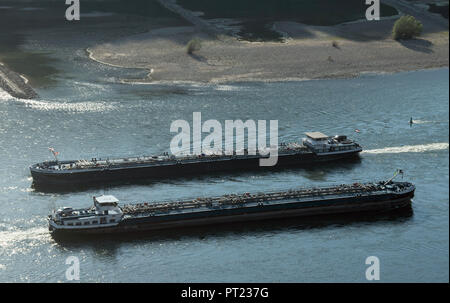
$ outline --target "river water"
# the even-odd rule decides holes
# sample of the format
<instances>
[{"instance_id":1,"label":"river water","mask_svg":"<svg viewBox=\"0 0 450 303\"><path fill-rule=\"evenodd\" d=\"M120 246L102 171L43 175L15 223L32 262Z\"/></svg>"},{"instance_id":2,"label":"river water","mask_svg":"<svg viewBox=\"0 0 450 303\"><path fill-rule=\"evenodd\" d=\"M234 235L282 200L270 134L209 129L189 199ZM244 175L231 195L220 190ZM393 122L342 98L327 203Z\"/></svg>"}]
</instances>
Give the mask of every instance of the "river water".
<instances>
[{"instance_id":1,"label":"river water","mask_svg":"<svg viewBox=\"0 0 450 303\"><path fill-rule=\"evenodd\" d=\"M379 75L367 74L357 78L273 83L241 83L222 85L181 84L175 85L123 84L119 79L143 77L143 70L120 70L91 61L81 54L80 59L70 61L70 68L64 60L55 60L54 67L65 72L55 75L51 83L38 89L39 100L20 100L0 91L0 281L65 281L66 257L75 256L80 259L80 280L84 282L114 281L149 282L365 282L366 257L378 256L381 267L381 282L449 281L449 149L449 70L445 69ZM321 131L328 134L346 134L355 139L364 147L360 162L274 172L252 172L157 181L150 183L97 188L61 193L43 193L32 190L28 165L52 158L47 147L54 147L64 159L153 154L168 151L171 138L170 123L178 119L191 120L194 111L201 111L203 120L250 119L278 119L280 141L299 141L305 131ZM92 240L54 241L47 231L46 217L53 208L63 206L85 207L90 205L94 194L112 194L125 202L196 197L308 186L388 179L398 167L405 171L404 179L415 183L417 188L411 211L393 215L336 217L323 219L299 219L215 228L200 228L184 231L161 232ZM408 123L411 115L416 122L411 127Z\"/></svg>"}]
</instances>

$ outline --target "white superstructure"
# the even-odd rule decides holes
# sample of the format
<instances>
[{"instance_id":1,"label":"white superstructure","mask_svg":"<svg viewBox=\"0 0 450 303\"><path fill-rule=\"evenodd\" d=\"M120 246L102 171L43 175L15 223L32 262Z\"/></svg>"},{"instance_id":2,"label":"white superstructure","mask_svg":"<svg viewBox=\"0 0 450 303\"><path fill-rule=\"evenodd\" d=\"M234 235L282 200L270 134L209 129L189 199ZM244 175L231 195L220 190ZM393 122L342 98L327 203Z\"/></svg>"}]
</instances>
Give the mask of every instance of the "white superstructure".
<instances>
[{"instance_id":1,"label":"white superstructure","mask_svg":"<svg viewBox=\"0 0 450 303\"><path fill-rule=\"evenodd\" d=\"M83 209L74 209L66 207L54 211L49 217L49 222L50 228L57 229L86 229L117 226L122 219L123 215L122 209L118 205L119 200L111 195L103 195L98 197L94 197L94 207Z\"/></svg>"},{"instance_id":2,"label":"white superstructure","mask_svg":"<svg viewBox=\"0 0 450 303\"><path fill-rule=\"evenodd\" d=\"M306 138L303 139L303 144L309 148L313 152L318 156L336 154L340 154L352 152L359 152L363 150L360 145L349 139L345 136L338 136L330 137L320 132L305 132Z\"/></svg>"}]
</instances>

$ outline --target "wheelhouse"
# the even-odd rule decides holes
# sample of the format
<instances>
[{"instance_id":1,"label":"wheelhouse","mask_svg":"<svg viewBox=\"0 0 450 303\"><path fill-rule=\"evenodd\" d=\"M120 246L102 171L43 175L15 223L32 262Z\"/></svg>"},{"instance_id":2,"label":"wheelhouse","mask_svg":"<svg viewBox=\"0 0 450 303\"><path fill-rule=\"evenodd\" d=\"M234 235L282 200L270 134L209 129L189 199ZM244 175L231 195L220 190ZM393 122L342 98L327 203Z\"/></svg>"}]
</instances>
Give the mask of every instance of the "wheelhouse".
<instances>
[{"instance_id":1,"label":"wheelhouse","mask_svg":"<svg viewBox=\"0 0 450 303\"><path fill-rule=\"evenodd\" d=\"M333 137L330 137L320 132L305 132L306 138L303 139L303 144L307 147L314 153L317 155L328 155L332 154L353 153L362 151L361 146L353 141L342 135L337 135Z\"/></svg>"},{"instance_id":2,"label":"wheelhouse","mask_svg":"<svg viewBox=\"0 0 450 303\"><path fill-rule=\"evenodd\" d=\"M102 195L104 196L94 197L94 206L90 208L80 209L76 209L64 207L53 212L49 217L50 229L84 229L117 226L122 219L123 215L122 209L118 206L119 200L111 195Z\"/></svg>"}]
</instances>

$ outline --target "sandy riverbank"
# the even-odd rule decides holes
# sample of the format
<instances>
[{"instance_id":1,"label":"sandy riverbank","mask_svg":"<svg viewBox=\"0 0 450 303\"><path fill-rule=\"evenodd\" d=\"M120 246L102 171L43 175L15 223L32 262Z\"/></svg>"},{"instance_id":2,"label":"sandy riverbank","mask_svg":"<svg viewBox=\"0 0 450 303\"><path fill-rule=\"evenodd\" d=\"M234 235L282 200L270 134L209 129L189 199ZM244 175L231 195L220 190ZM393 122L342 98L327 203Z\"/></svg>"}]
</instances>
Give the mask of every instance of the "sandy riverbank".
<instances>
[{"instance_id":1,"label":"sandy riverbank","mask_svg":"<svg viewBox=\"0 0 450 303\"><path fill-rule=\"evenodd\" d=\"M1 86L12 94L21 87L32 86L37 89L53 84L64 76L56 59L52 57L57 51L69 46L79 48L81 52L72 52L63 57L64 60L78 60L87 53L91 59L105 64L126 68L140 68L146 70L148 76L141 79L120 79L125 82L161 82L165 83L186 82L218 83L241 81L275 81L343 77L353 77L365 72L392 72L448 66L448 21L439 15L430 13L422 6L415 6L399 0L384 0L385 3L395 6L400 12L416 16L424 25L424 34L418 39L399 42L391 39L391 29L398 16L377 21L360 21L332 26L311 26L294 22L275 22L272 28L286 37L285 42L245 42L229 34L230 24L234 20L215 20L208 29L211 22L203 18L199 12L186 12L184 8L168 9L154 4L145 16L112 11L84 11L81 22L75 23L68 22L61 16L59 7L48 6L38 10L30 10L26 3L1 9L0 25L7 30L0 33L0 60L6 64L0 71ZM194 37L200 37L203 41L201 50L192 55L186 54L186 43ZM23 94L19 92L19 97L33 97L29 90ZM27 84L20 75L24 76L31 81Z\"/></svg>"},{"instance_id":2,"label":"sandy riverbank","mask_svg":"<svg viewBox=\"0 0 450 303\"><path fill-rule=\"evenodd\" d=\"M339 77L352 77L364 72L392 72L441 67L448 66L449 50L448 21L437 15L429 13L422 8L396 1L390 0L390 4L396 7L400 12L416 16L424 25L424 33L419 39L398 42L391 38L391 29L397 17L371 22L365 21L329 26L310 26L293 22L278 22L274 24L275 29L288 37L285 43L265 42L245 42L229 36L221 35L217 38L198 26L168 27L147 32L96 45L88 49L91 58L100 62L116 66L148 69L151 73L143 82L165 82L182 81L209 82L216 83L234 81L274 81ZM203 38L202 49L193 55L187 55L185 46L192 37ZM337 42L337 47L332 45L333 40Z\"/></svg>"}]
</instances>

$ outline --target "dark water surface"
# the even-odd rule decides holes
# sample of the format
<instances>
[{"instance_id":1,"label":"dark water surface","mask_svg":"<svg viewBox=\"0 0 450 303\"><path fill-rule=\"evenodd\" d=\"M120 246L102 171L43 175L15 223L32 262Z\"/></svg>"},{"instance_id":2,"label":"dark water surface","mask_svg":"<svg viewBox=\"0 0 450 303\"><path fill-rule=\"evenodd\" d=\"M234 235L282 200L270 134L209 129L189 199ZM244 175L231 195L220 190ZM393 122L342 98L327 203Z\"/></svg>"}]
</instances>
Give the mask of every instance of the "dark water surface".
<instances>
[{"instance_id":1,"label":"dark water surface","mask_svg":"<svg viewBox=\"0 0 450 303\"><path fill-rule=\"evenodd\" d=\"M282 36L277 32L272 29L273 23L279 21L292 21L312 25L326 26L333 25L365 18L365 12L370 5L366 5L364 1L354 0L339 1L329 0L317 0L313 1L303 0L280 0L276 1L266 0L249 0L245 1L237 0L177 0L178 4L192 11L204 13L203 18L210 19L218 19L227 18L235 20L240 24L241 28L239 35L242 39L252 41L282 41ZM380 3L380 16L385 17L397 15L398 11L393 7Z\"/></svg>"},{"instance_id":2,"label":"dark water surface","mask_svg":"<svg viewBox=\"0 0 450 303\"><path fill-rule=\"evenodd\" d=\"M366 257L376 255L381 262L381 281L448 281L449 179L449 136L448 69L431 70L387 75L366 75L355 79L273 83L245 83L225 85L183 85L173 86L120 84L120 77L142 76L143 72L138 70L121 71L88 60L81 53L78 60L55 60L54 68L62 71L47 88L39 90L40 100L22 100L0 93L0 281L65 281L66 261L67 256L78 256L81 263L81 281L180 282L274 281L293 282L320 281L365 281ZM178 118L191 121L193 111L201 111L203 120L248 119L278 119L280 141L300 140L303 132L313 130L322 131L328 134L346 134L358 140L366 150L358 163L276 172L248 173L167 180L145 184L83 190L72 193L40 193L32 190L28 165L51 158L47 148L53 146L63 159L152 154L167 151L173 134L169 133L170 123ZM204 196L318 185L377 180L389 178L397 167L405 170L405 179L415 182L417 189L411 212L396 215L372 216L351 216L313 220L298 219L260 224L242 224L227 228L200 228L179 232L167 232L83 241L56 241L49 236L45 218L53 208L65 205L80 207L91 205L91 196L104 193L115 195L124 202ZM412 115L416 123L411 128L408 123ZM62 54L55 54L54 59L64 59Z\"/></svg>"},{"instance_id":3,"label":"dark water surface","mask_svg":"<svg viewBox=\"0 0 450 303\"><path fill-rule=\"evenodd\" d=\"M448 4L446 5L428 4L430 12L437 13L444 17L444 18L448 19L449 15L449 6Z\"/></svg>"}]
</instances>

